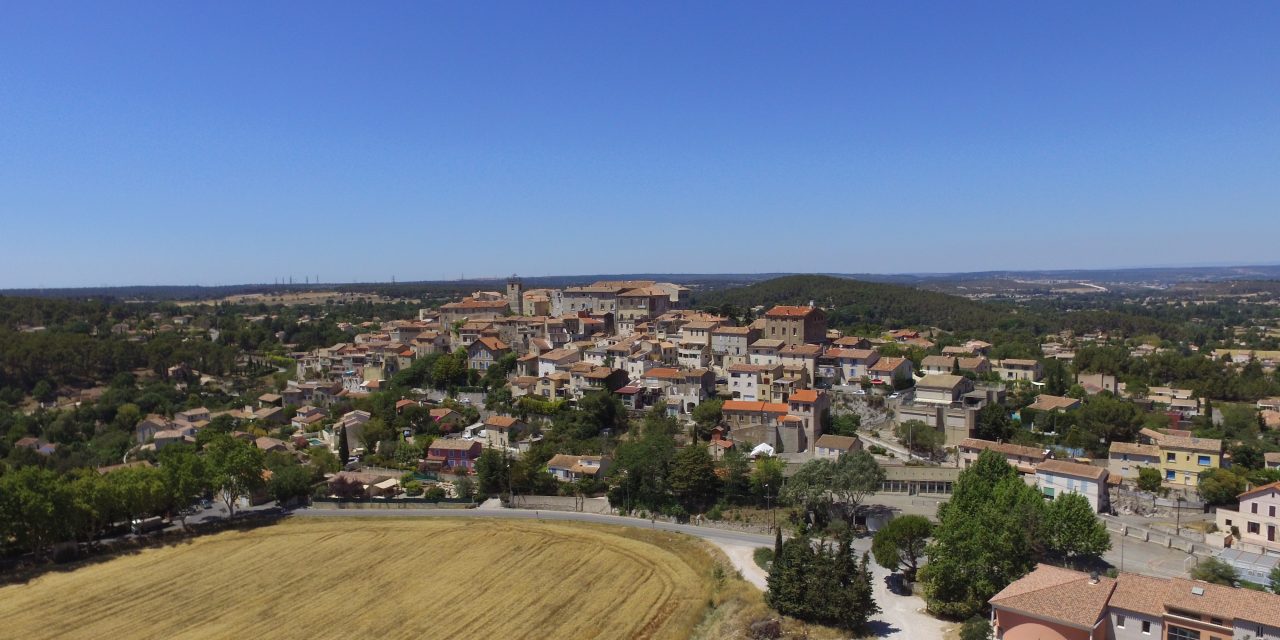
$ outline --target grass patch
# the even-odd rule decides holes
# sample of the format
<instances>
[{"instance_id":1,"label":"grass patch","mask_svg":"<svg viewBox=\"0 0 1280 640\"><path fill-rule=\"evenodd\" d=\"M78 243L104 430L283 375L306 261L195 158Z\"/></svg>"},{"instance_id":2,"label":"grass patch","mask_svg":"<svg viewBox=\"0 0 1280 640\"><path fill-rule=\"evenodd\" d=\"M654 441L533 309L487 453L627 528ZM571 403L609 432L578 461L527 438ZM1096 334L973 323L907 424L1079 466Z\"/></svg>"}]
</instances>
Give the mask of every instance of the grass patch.
<instances>
[{"instance_id":1,"label":"grass patch","mask_svg":"<svg viewBox=\"0 0 1280 640\"><path fill-rule=\"evenodd\" d=\"M757 566L768 572L770 568L770 564L774 557L774 549L767 547L758 547L753 552L753 558Z\"/></svg>"}]
</instances>

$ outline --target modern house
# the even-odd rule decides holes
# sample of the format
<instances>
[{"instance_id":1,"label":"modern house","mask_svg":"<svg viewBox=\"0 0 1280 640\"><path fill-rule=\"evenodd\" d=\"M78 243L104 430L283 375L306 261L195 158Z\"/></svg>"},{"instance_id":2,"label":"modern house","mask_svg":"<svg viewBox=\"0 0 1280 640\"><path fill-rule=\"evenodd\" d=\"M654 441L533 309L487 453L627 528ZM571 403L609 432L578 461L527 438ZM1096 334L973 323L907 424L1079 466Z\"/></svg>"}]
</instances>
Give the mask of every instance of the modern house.
<instances>
[{"instance_id":1,"label":"modern house","mask_svg":"<svg viewBox=\"0 0 1280 640\"><path fill-rule=\"evenodd\" d=\"M598 456L557 454L550 459L547 464L547 470L560 482L571 482L586 478L599 478L606 472L609 466L609 458Z\"/></svg>"},{"instance_id":2,"label":"modern house","mask_svg":"<svg viewBox=\"0 0 1280 640\"><path fill-rule=\"evenodd\" d=\"M1230 533L1230 547L1270 555L1280 556L1280 518L1277 514L1280 509L1280 482L1274 482L1246 491L1238 496L1239 503L1237 511L1223 507L1217 508L1216 519L1219 530Z\"/></svg>"},{"instance_id":3,"label":"modern house","mask_svg":"<svg viewBox=\"0 0 1280 640\"><path fill-rule=\"evenodd\" d=\"M1035 474L1037 465L1046 461L1047 457L1046 453L1043 449L1002 442L996 442L973 438L966 438L957 445L961 468L968 468L975 463L982 452L988 450L994 451L1002 455L1008 464L1014 467L1020 472L1026 474Z\"/></svg>"},{"instance_id":4,"label":"modern house","mask_svg":"<svg viewBox=\"0 0 1280 640\"><path fill-rule=\"evenodd\" d=\"M452 438L438 438L429 445L426 457L427 462L438 464L443 470L472 470L483 449L482 443L477 440L468 440Z\"/></svg>"}]
</instances>

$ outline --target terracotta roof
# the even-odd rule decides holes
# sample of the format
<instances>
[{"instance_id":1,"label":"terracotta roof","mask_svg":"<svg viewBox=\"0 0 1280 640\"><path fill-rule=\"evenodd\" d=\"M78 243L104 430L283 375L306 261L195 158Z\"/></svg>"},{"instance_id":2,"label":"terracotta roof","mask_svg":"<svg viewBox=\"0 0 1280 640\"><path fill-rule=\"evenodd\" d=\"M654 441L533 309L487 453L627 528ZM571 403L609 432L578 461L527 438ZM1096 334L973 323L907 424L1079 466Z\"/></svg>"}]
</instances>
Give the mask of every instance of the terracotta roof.
<instances>
[{"instance_id":1,"label":"terracotta roof","mask_svg":"<svg viewBox=\"0 0 1280 640\"><path fill-rule=\"evenodd\" d=\"M767 317L781 318L798 317L805 317L818 310L814 307L802 306L784 306L780 305L772 308L764 314Z\"/></svg>"},{"instance_id":2,"label":"terracotta roof","mask_svg":"<svg viewBox=\"0 0 1280 640\"><path fill-rule=\"evenodd\" d=\"M476 343L481 343L488 351L499 351L508 349L508 345L497 338L489 337L481 337L476 340Z\"/></svg>"},{"instance_id":3,"label":"terracotta roof","mask_svg":"<svg viewBox=\"0 0 1280 640\"><path fill-rule=\"evenodd\" d=\"M1037 617L1051 619L1091 630L1103 614L1117 581L1101 576L1095 584L1088 574L1041 564L1030 573L1011 584L991 598L990 603L999 608L1021 612Z\"/></svg>"},{"instance_id":4,"label":"terracotta roof","mask_svg":"<svg viewBox=\"0 0 1280 640\"><path fill-rule=\"evenodd\" d=\"M487 418L484 423L489 426L497 427L500 429L507 429L517 424L520 421L516 418L508 416L499 416L495 415Z\"/></svg>"},{"instance_id":5,"label":"terracotta roof","mask_svg":"<svg viewBox=\"0 0 1280 640\"><path fill-rule=\"evenodd\" d=\"M795 392L791 394L790 401L804 403L813 403L817 401L819 397L819 392L811 389L803 389Z\"/></svg>"},{"instance_id":6,"label":"terracotta roof","mask_svg":"<svg viewBox=\"0 0 1280 640\"><path fill-rule=\"evenodd\" d=\"M1042 449L1002 442L996 442L972 438L967 438L958 443L960 448L995 451L1004 455L1020 456L1044 461L1045 455Z\"/></svg>"},{"instance_id":7,"label":"terracotta roof","mask_svg":"<svg viewBox=\"0 0 1280 640\"><path fill-rule=\"evenodd\" d=\"M1036 397L1036 401L1027 407L1031 409L1045 411L1060 410L1065 410L1079 405L1080 401L1074 398L1041 394Z\"/></svg>"},{"instance_id":8,"label":"terracotta roof","mask_svg":"<svg viewBox=\"0 0 1280 640\"><path fill-rule=\"evenodd\" d=\"M1200 438L1169 435L1165 434L1160 442L1160 447L1166 449L1171 448L1210 453L1221 453L1222 448L1221 441L1216 439Z\"/></svg>"},{"instance_id":9,"label":"terracotta roof","mask_svg":"<svg viewBox=\"0 0 1280 640\"><path fill-rule=\"evenodd\" d=\"M962 376L947 374L929 374L920 379L916 384L917 388L947 389L952 390L961 385L967 379Z\"/></svg>"},{"instance_id":10,"label":"terracotta roof","mask_svg":"<svg viewBox=\"0 0 1280 640\"><path fill-rule=\"evenodd\" d=\"M722 406L722 411L766 412L773 413L780 413L784 414L788 412L789 408L788 404L776 403L770 403L755 401L725 400Z\"/></svg>"},{"instance_id":11,"label":"terracotta roof","mask_svg":"<svg viewBox=\"0 0 1280 640\"><path fill-rule=\"evenodd\" d=\"M1056 460L1047 460L1037 465L1037 472L1043 472L1058 475L1067 475L1100 481L1107 472L1106 468L1066 461Z\"/></svg>"},{"instance_id":12,"label":"terracotta roof","mask_svg":"<svg viewBox=\"0 0 1280 640\"><path fill-rule=\"evenodd\" d=\"M1120 454L1139 455L1160 458L1160 448L1155 445L1149 445L1136 443L1120 442L1112 442L1109 447L1109 454Z\"/></svg>"},{"instance_id":13,"label":"terracotta roof","mask_svg":"<svg viewBox=\"0 0 1280 640\"><path fill-rule=\"evenodd\" d=\"M852 449L859 440L854 437L825 434L818 438L815 444L815 448L820 448L835 449L845 451Z\"/></svg>"},{"instance_id":14,"label":"terracotta roof","mask_svg":"<svg viewBox=\"0 0 1280 640\"><path fill-rule=\"evenodd\" d=\"M785 343L785 341L778 339L759 339L749 345L749 348L781 348Z\"/></svg>"},{"instance_id":15,"label":"terracotta roof","mask_svg":"<svg viewBox=\"0 0 1280 640\"><path fill-rule=\"evenodd\" d=\"M925 367L941 367L949 369L955 365L955 358L949 356L937 355L931 355L923 358L921 364Z\"/></svg>"},{"instance_id":16,"label":"terracotta roof","mask_svg":"<svg viewBox=\"0 0 1280 640\"><path fill-rule=\"evenodd\" d=\"M674 368L656 367L648 370L642 377L654 379L681 379L685 375L679 370Z\"/></svg>"},{"instance_id":17,"label":"terracotta roof","mask_svg":"<svg viewBox=\"0 0 1280 640\"><path fill-rule=\"evenodd\" d=\"M822 353L822 347L818 345L803 344L797 345L785 345L780 351L781 355L794 356L803 356L816 357Z\"/></svg>"},{"instance_id":18,"label":"terracotta roof","mask_svg":"<svg viewBox=\"0 0 1280 640\"><path fill-rule=\"evenodd\" d=\"M737 335L746 336L753 330L749 327L727 326L720 326L713 330L713 334L724 335Z\"/></svg>"},{"instance_id":19,"label":"terracotta roof","mask_svg":"<svg viewBox=\"0 0 1280 640\"><path fill-rule=\"evenodd\" d=\"M885 357L880 359L869 367L869 371L887 373L895 370L908 360L903 357Z\"/></svg>"},{"instance_id":20,"label":"terracotta roof","mask_svg":"<svg viewBox=\"0 0 1280 640\"><path fill-rule=\"evenodd\" d=\"M1272 482L1241 493L1238 497L1239 500L1269 492L1273 490L1280 490L1280 482Z\"/></svg>"},{"instance_id":21,"label":"terracotta roof","mask_svg":"<svg viewBox=\"0 0 1280 640\"><path fill-rule=\"evenodd\" d=\"M873 349L861 349L839 348L837 349L829 349L827 355L831 357L854 359L867 359L878 354Z\"/></svg>"},{"instance_id":22,"label":"terracotta roof","mask_svg":"<svg viewBox=\"0 0 1280 640\"><path fill-rule=\"evenodd\" d=\"M467 451L482 444L479 441L454 438L438 438L431 443L427 450L442 450Z\"/></svg>"}]
</instances>

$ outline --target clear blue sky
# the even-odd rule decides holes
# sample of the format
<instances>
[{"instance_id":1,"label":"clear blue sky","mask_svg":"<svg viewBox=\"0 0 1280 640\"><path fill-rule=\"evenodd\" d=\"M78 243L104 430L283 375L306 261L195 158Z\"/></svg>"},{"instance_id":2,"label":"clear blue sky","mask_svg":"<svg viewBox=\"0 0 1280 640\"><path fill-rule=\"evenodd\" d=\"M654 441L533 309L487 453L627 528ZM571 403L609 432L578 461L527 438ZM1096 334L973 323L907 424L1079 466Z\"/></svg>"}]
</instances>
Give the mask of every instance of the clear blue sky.
<instances>
[{"instance_id":1,"label":"clear blue sky","mask_svg":"<svg viewBox=\"0 0 1280 640\"><path fill-rule=\"evenodd\" d=\"M0 5L0 287L269 282L278 277L319 274L326 281L631 272L887 272L1280 262L1280 3L1066 2L955 3L273 2L27 2Z\"/></svg>"}]
</instances>

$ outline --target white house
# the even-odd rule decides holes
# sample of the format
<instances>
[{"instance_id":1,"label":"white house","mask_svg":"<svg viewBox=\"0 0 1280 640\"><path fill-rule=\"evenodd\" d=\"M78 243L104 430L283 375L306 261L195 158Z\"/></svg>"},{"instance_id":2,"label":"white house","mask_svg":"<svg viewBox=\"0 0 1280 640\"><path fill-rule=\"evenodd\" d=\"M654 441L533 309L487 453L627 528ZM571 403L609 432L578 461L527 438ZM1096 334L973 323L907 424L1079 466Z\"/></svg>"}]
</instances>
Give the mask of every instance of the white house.
<instances>
[{"instance_id":1,"label":"white house","mask_svg":"<svg viewBox=\"0 0 1280 640\"><path fill-rule=\"evenodd\" d=\"M1077 493L1086 497L1096 513L1106 510L1108 505L1108 496L1106 486L1108 475L1107 469L1100 467L1059 460L1048 460L1036 466L1036 482L1041 493L1048 498L1055 498L1065 493Z\"/></svg>"}]
</instances>

